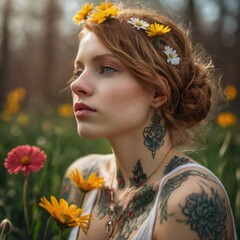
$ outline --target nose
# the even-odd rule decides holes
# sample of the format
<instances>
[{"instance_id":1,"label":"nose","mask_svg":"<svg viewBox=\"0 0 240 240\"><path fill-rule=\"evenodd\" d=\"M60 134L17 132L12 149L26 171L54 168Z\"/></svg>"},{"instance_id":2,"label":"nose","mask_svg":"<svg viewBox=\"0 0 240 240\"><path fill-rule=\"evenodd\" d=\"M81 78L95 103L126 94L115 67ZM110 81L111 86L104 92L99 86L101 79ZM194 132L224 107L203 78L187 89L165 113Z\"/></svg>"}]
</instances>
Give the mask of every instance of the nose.
<instances>
[{"instance_id":1,"label":"nose","mask_svg":"<svg viewBox=\"0 0 240 240\"><path fill-rule=\"evenodd\" d=\"M72 92L77 95L80 96L88 96L92 95L93 90L91 85L89 81L87 81L86 76L85 78L84 73L82 73L78 78L71 83L70 87Z\"/></svg>"}]
</instances>

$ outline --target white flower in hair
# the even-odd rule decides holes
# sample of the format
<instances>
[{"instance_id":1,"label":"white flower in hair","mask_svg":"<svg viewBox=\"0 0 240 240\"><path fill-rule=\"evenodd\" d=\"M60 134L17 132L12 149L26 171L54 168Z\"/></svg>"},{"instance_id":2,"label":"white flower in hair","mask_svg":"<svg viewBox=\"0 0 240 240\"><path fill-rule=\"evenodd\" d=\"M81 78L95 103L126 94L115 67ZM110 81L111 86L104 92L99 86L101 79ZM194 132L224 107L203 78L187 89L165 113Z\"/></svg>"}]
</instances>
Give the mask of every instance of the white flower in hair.
<instances>
[{"instance_id":1,"label":"white flower in hair","mask_svg":"<svg viewBox=\"0 0 240 240\"><path fill-rule=\"evenodd\" d=\"M137 28L137 30L142 29L146 30L149 25L146 21L142 20L141 20L138 18L129 18L131 19L127 22L131 24L132 24L134 28Z\"/></svg>"},{"instance_id":2,"label":"white flower in hair","mask_svg":"<svg viewBox=\"0 0 240 240\"><path fill-rule=\"evenodd\" d=\"M168 46L166 46L164 47L165 51L162 51L167 55L168 59L167 57L167 62L169 62L173 65L179 65L180 63L180 57L178 57L178 53L177 55L176 50L174 50L170 47Z\"/></svg>"}]
</instances>

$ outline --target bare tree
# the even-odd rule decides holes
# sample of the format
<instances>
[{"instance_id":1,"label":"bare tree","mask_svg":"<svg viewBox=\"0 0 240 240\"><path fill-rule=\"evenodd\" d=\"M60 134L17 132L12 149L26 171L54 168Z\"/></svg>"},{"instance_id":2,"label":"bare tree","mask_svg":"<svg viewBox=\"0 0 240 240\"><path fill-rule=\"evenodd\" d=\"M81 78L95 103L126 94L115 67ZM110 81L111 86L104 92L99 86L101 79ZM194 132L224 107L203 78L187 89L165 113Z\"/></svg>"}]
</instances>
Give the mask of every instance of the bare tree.
<instances>
[{"instance_id":1,"label":"bare tree","mask_svg":"<svg viewBox=\"0 0 240 240\"><path fill-rule=\"evenodd\" d=\"M56 25L58 19L60 15L60 10L57 4L57 0L48 0L48 4L46 10L44 20L45 18L44 26L45 32L43 38L43 49L42 53L43 55L42 70L40 75L39 75L41 79L40 80L38 86L45 100L53 100L52 97L52 91L51 93L52 84L54 80L54 74L55 59L58 55L56 51L57 40L59 37Z\"/></svg>"},{"instance_id":2,"label":"bare tree","mask_svg":"<svg viewBox=\"0 0 240 240\"><path fill-rule=\"evenodd\" d=\"M1 90L0 99L0 103L2 103L3 102L6 89L7 80L7 74L9 63L9 47L10 49L9 42L9 37L10 39L9 32L9 24L10 18L12 11L12 0L6 0L5 3L3 10L3 14L2 33L2 41L0 47L0 92Z\"/></svg>"}]
</instances>

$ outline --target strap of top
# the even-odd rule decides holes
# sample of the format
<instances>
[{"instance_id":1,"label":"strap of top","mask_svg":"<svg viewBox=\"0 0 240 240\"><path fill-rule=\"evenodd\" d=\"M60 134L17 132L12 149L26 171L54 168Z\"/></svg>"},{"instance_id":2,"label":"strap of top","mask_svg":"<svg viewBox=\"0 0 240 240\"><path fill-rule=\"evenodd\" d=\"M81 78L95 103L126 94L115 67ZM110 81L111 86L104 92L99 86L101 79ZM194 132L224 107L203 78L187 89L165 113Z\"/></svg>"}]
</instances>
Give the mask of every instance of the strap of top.
<instances>
[{"instance_id":1,"label":"strap of top","mask_svg":"<svg viewBox=\"0 0 240 240\"><path fill-rule=\"evenodd\" d=\"M98 189L95 189L87 193L88 195L88 199L87 203L86 200L81 208L83 208L84 209L84 213L87 214L91 214L93 207L95 201L97 197ZM79 227L77 226L75 227L73 227L68 238L70 240L77 240L78 230L79 232Z\"/></svg>"},{"instance_id":2,"label":"strap of top","mask_svg":"<svg viewBox=\"0 0 240 240\"><path fill-rule=\"evenodd\" d=\"M195 167L200 168L205 170L211 174L215 177L217 181L224 191L228 202L230 206L230 203L229 198L223 185L217 177L210 170L203 166L197 163L187 163L176 168L167 174L160 180L158 192L155 200L154 205L151 210L147 219L142 227L132 240L136 240L147 239L149 240L152 239L153 229L154 231L154 225L157 213L158 204L163 185L166 179L170 177L170 176L183 169ZM230 209L232 221L234 226L234 239L232 240L237 240L237 236L235 227L233 214L231 209Z\"/></svg>"}]
</instances>

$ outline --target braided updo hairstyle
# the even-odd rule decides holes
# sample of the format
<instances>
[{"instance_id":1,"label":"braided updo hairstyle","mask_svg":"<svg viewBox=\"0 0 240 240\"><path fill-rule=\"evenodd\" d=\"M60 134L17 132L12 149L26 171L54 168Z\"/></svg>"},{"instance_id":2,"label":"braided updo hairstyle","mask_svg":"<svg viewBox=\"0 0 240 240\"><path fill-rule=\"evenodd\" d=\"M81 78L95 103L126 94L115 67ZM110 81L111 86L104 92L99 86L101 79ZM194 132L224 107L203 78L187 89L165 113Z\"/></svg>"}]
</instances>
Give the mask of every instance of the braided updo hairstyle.
<instances>
[{"instance_id":1,"label":"braided updo hairstyle","mask_svg":"<svg viewBox=\"0 0 240 240\"><path fill-rule=\"evenodd\" d=\"M122 9L120 13L115 18L111 18L100 24L96 24L86 20L84 28L96 34L100 41L118 57L121 62L127 66L129 70L140 84L154 89L159 96L166 96L166 102L158 108L165 120L166 126L170 132L175 145L180 145L187 142L191 139L191 130L196 129L200 130L199 126L206 122L216 104L216 97L220 91L219 84L219 79L215 77L213 64L210 58L206 57L203 51L193 47L192 41L188 35L178 24L166 17L148 10L138 9ZM153 42L152 38L148 36L144 30L138 30L128 23L130 18L137 18L147 21L149 24L156 23L162 24L171 28L170 32L161 36L161 41L175 50L180 58L180 65L173 65L168 62L166 55L161 47L157 48ZM80 32L80 40L83 33Z\"/></svg>"}]
</instances>

